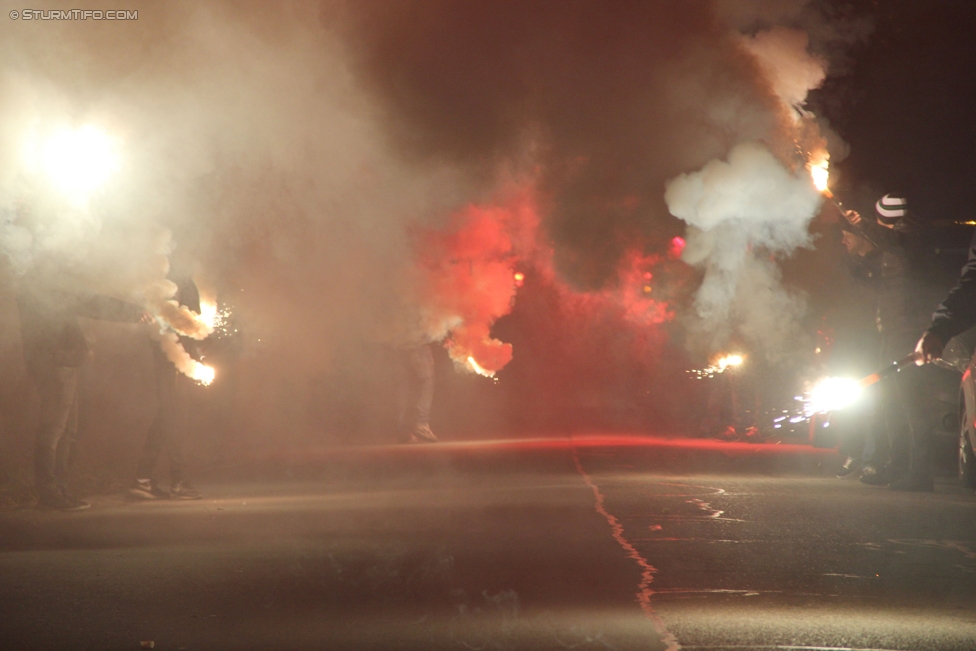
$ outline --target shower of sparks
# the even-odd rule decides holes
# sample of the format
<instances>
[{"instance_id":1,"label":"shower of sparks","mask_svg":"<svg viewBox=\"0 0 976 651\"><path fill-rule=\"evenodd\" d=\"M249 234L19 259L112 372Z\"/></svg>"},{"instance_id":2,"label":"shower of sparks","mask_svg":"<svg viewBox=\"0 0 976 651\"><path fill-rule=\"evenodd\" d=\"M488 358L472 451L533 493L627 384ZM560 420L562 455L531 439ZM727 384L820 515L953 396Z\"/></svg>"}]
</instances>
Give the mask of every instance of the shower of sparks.
<instances>
[{"instance_id":1,"label":"shower of sparks","mask_svg":"<svg viewBox=\"0 0 976 651\"><path fill-rule=\"evenodd\" d=\"M228 306L218 307L216 301L208 300L201 300L201 319L213 330L211 336L217 338L227 337L235 334L239 331L231 324L230 319L232 312Z\"/></svg>"},{"instance_id":2,"label":"shower of sparks","mask_svg":"<svg viewBox=\"0 0 976 651\"><path fill-rule=\"evenodd\" d=\"M718 374L724 373L727 369L741 366L746 359L740 354L731 354L720 357L711 365L702 369L695 369L686 371L697 379L711 378Z\"/></svg>"}]
</instances>

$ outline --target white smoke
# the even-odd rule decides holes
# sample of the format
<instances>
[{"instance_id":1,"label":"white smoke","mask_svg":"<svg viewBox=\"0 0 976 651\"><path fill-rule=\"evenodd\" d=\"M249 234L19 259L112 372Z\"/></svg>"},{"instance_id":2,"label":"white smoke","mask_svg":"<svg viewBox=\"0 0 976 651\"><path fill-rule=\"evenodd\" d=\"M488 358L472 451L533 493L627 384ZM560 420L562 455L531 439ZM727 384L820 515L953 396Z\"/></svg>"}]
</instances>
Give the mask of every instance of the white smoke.
<instances>
[{"instance_id":1,"label":"white smoke","mask_svg":"<svg viewBox=\"0 0 976 651\"><path fill-rule=\"evenodd\" d=\"M215 378L214 368L207 366L191 357L179 341L177 335L171 331L158 334L158 339L161 350L180 372L204 385L209 385Z\"/></svg>"},{"instance_id":2,"label":"white smoke","mask_svg":"<svg viewBox=\"0 0 976 651\"><path fill-rule=\"evenodd\" d=\"M727 161L713 160L698 172L680 175L667 184L665 199L671 213L689 225L684 261L705 269L705 277L696 297L695 307L706 328L720 336L726 335L730 319L737 323L740 333L772 355L777 354L776 347L786 343L783 337L767 338L766 332L794 331L798 312L802 309L802 299L779 286L779 270L767 260L772 256L784 256L811 242L807 227L821 205L821 198L804 167L792 173L761 143L740 143L731 150Z\"/></svg>"},{"instance_id":3,"label":"white smoke","mask_svg":"<svg viewBox=\"0 0 976 651\"><path fill-rule=\"evenodd\" d=\"M808 53L809 37L805 32L783 27L777 27L759 33L751 37L743 37L743 43L746 48L756 59L762 68L773 91L787 107L798 108L802 106L810 90L818 88L826 77L825 63Z\"/></svg>"}]
</instances>

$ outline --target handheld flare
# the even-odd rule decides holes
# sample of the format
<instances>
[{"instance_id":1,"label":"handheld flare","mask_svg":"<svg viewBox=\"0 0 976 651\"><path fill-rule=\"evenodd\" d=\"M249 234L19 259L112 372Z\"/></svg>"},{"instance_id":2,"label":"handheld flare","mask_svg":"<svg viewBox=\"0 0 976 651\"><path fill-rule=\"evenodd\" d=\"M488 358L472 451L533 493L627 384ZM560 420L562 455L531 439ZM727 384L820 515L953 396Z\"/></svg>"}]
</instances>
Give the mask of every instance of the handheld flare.
<instances>
[{"instance_id":1,"label":"handheld flare","mask_svg":"<svg viewBox=\"0 0 976 651\"><path fill-rule=\"evenodd\" d=\"M845 210L842 203L834 196L828 185L829 179L829 156L816 163L810 161L807 166L810 172L813 183L817 190L837 208L842 214Z\"/></svg>"},{"instance_id":2,"label":"handheld flare","mask_svg":"<svg viewBox=\"0 0 976 651\"><path fill-rule=\"evenodd\" d=\"M899 360L894 362L885 368L877 372L867 376L860 380L858 384L862 389L872 385L889 376L907 367L917 363L919 358L918 353L914 352Z\"/></svg>"}]
</instances>

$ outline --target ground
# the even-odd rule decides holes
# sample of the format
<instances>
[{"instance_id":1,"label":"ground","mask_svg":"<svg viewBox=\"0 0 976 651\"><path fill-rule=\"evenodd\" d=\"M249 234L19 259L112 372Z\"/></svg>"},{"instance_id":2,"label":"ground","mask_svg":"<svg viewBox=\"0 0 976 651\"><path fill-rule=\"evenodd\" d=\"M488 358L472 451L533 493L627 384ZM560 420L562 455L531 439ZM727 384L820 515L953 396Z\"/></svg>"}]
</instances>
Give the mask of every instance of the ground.
<instances>
[{"instance_id":1,"label":"ground","mask_svg":"<svg viewBox=\"0 0 976 651\"><path fill-rule=\"evenodd\" d=\"M206 499L196 502L131 503L116 495L94 498L91 510L68 514L25 509L0 511L0 649L136 649L150 640L156 649L745 649L751 648L976 649L976 497L941 479L935 494L901 494L831 477L832 453L812 448L655 440L635 437L584 438L323 450L251 459L220 480L200 483Z\"/></svg>"}]
</instances>

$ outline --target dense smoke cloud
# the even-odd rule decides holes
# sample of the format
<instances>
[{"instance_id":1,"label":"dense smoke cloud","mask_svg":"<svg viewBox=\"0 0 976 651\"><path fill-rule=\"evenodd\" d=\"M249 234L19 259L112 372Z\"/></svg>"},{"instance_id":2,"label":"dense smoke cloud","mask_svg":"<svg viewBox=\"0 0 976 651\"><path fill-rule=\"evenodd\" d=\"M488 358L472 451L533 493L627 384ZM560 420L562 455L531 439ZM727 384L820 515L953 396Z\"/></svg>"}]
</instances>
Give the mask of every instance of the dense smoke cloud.
<instances>
[{"instance_id":1,"label":"dense smoke cloud","mask_svg":"<svg viewBox=\"0 0 976 651\"><path fill-rule=\"evenodd\" d=\"M742 45L740 36L718 21L711 3L622 2L609 11L603 3L534 1L518 4L437 2L356 4L350 11L352 30L346 39L357 63L356 69L383 104L388 125L399 147L424 160L448 160L480 171L502 159L529 160L541 169L540 189L551 202L546 225L556 247L556 261L562 274L580 287L598 288L612 279L622 251L640 239L676 230L660 198L666 179L723 155L739 140L778 139L790 116L772 92L755 58Z\"/></svg>"},{"instance_id":2,"label":"dense smoke cloud","mask_svg":"<svg viewBox=\"0 0 976 651\"><path fill-rule=\"evenodd\" d=\"M750 277L765 289L766 306L735 305L737 295L756 296L738 282L753 246L787 256L798 246L808 244L807 227L818 207L817 196L804 173L793 173L806 162L798 153L824 152L829 134L801 107L809 91L824 80L827 65L800 26L813 25L822 41L842 38L806 2L618 3L611 12L597 2L523 2L516 13L504 5L443 2L377 3L351 10L349 48L356 55L357 69L386 108L384 115L399 147L421 160L447 160L479 171L501 160L530 160L540 168L540 189L548 204L543 227L555 245L555 262L563 277L580 288L600 288L615 283L617 266L628 248L650 246L663 250L666 238L681 231L669 217L662 190L672 178L730 156L750 170L725 190L729 214L715 217L723 225L698 223L685 207L669 211L694 226L691 249L708 272L696 305L711 346L720 345L729 332L727 317L735 311L757 346L781 349L791 344L786 338L757 335L762 329L796 331L803 300L781 288L776 267L750 263ZM776 188L757 189L750 175L764 178L784 181ZM762 161L755 160L758 147L767 153ZM682 192L675 186L671 193L676 202Z\"/></svg>"},{"instance_id":3,"label":"dense smoke cloud","mask_svg":"<svg viewBox=\"0 0 976 651\"><path fill-rule=\"evenodd\" d=\"M696 298L696 309L707 331L726 336L736 320L752 344L774 354L783 352L794 340L790 331L797 327L798 301L778 285L779 273L774 265L762 261L762 256L791 254L796 248L810 244L808 226L822 201L804 168L793 174L763 146L757 143L742 143L731 150L727 161L711 161L698 172L679 176L668 184L665 198L672 213L691 226L684 258L690 264L704 266L706 273ZM734 321L729 321L733 308L736 312Z\"/></svg>"},{"instance_id":4,"label":"dense smoke cloud","mask_svg":"<svg viewBox=\"0 0 976 651\"><path fill-rule=\"evenodd\" d=\"M557 269L553 281L627 297L627 256L663 251L684 226L670 215L663 196L667 181L729 158L739 143L759 143L793 180L794 136L822 144L812 119L796 120L802 89L818 83L816 43L798 31L813 15L806 3L620 2L533 0L521 3L341 1L316 3L134 3L140 20L123 23L4 21L0 27L0 184L5 286L39 280L161 306L174 289L164 278L171 263L174 273L207 278L246 326L249 354L269 384L284 386L304 372L323 368L350 339L389 343L414 336L433 341L453 330L452 346L490 343L495 365L503 365L512 351L491 336L491 324L511 307L515 291L510 274L521 261ZM63 204L23 168L19 146L24 134L96 123L118 139L121 168L83 210ZM739 232L747 218L730 218L692 238L710 251L705 269L732 269L769 287L768 309L783 301L774 267L710 244L708 237L782 253L805 242L800 210L787 206L789 238L774 217L758 219L757 231ZM651 326L671 317L669 305L639 296L621 300L639 308L630 322ZM497 234L461 257L444 242L458 244L473 223ZM522 242L524 220L510 220L512 187L532 208L531 246ZM725 286L731 307L699 297L712 314L760 314L735 302L745 285ZM471 294L471 280L487 278L491 287ZM745 317L741 327L754 333L766 326ZM704 292L718 288L710 276Z\"/></svg>"}]
</instances>

